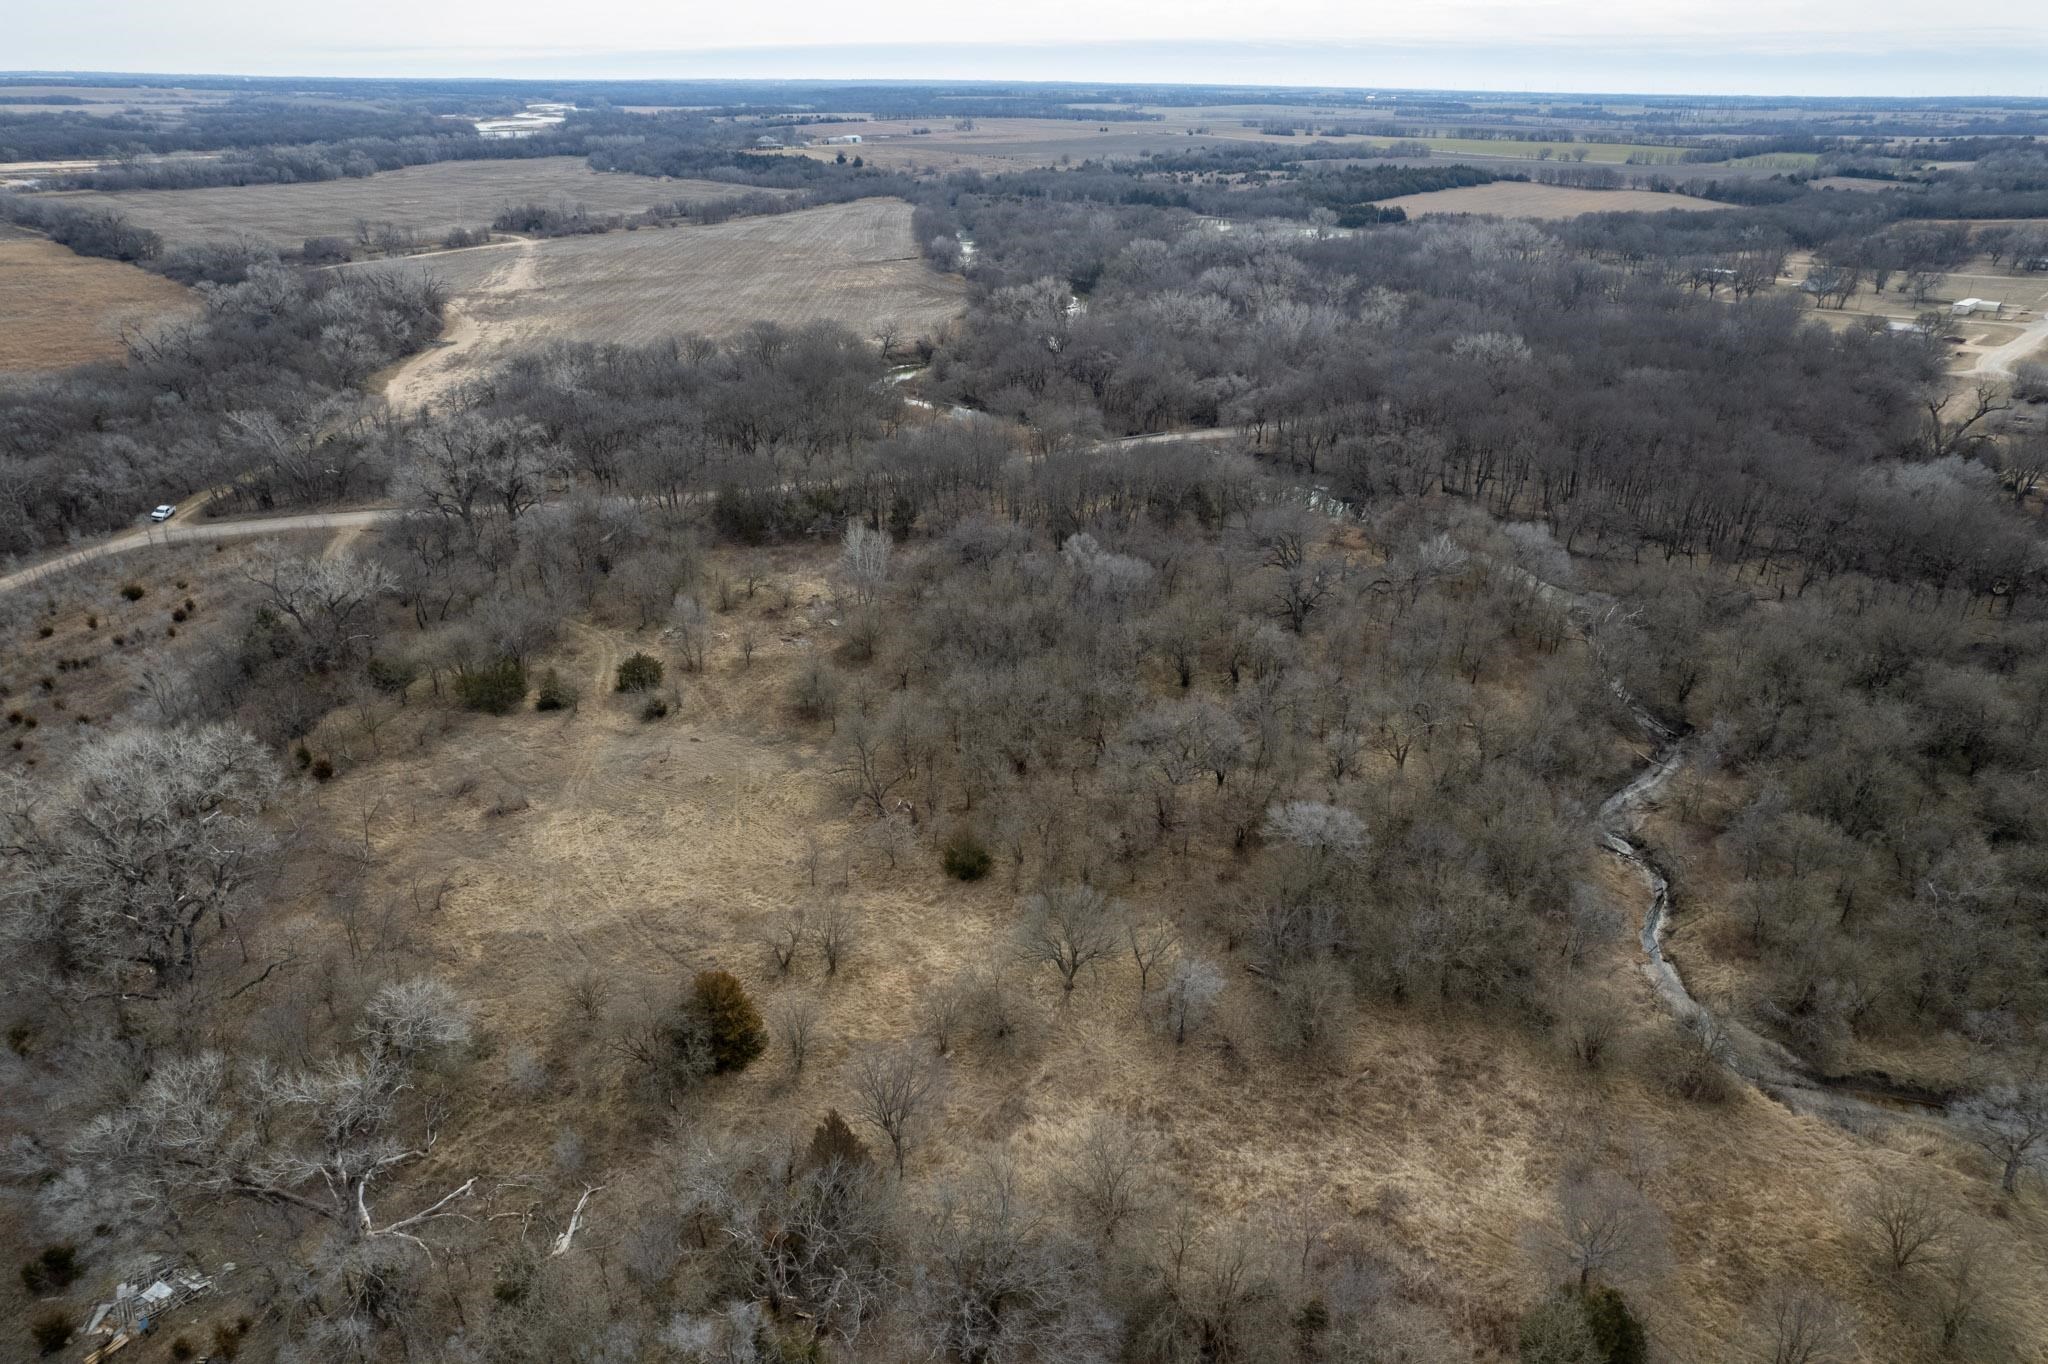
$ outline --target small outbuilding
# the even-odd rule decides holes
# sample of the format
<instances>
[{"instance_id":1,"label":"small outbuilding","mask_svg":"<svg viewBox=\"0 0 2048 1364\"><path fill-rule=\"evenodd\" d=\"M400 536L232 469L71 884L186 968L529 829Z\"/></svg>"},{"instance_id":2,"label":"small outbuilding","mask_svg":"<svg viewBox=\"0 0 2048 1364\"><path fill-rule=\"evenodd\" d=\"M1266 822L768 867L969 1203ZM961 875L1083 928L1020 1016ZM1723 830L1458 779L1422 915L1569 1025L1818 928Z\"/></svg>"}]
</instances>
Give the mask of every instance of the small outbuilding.
<instances>
[{"instance_id":1,"label":"small outbuilding","mask_svg":"<svg viewBox=\"0 0 2048 1364\"><path fill-rule=\"evenodd\" d=\"M2003 302L1972 297L1956 301L1951 308L1952 315L1966 317L1986 313L1995 317L2001 314L2004 306Z\"/></svg>"}]
</instances>

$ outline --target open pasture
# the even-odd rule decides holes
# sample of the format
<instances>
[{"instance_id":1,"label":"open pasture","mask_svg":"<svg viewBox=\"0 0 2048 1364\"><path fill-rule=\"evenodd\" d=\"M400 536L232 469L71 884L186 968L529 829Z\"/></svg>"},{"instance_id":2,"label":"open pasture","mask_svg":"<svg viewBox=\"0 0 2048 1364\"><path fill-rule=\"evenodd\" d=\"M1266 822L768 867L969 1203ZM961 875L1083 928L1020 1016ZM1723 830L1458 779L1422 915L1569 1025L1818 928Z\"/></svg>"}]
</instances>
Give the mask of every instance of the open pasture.
<instances>
[{"instance_id":1,"label":"open pasture","mask_svg":"<svg viewBox=\"0 0 2048 1364\"><path fill-rule=\"evenodd\" d=\"M907 338L937 330L965 306L965 281L935 271L920 257L912 237L910 206L900 200L876 199L701 227L654 229L520 243L447 253L422 263L372 262L349 269L430 269L447 282L455 304L446 345L427 353L394 377L386 393L401 407L427 400L445 384L457 381L471 357L508 345L555 339L641 344L680 334L729 334L761 319L796 325L822 320L840 322L865 335L884 319L896 322Z\"/></svg>"},{"instance_id":2,"label":"open pasture","mask_svg":"<svg viewBox=\"0 0 2048 1364\"><path fill-rule=\"evenodd\" d=\"M707 181L663 179L592 171L581 157L553 157L524 160L446 162L403 168L366 177L283 185L67 194L64 200L116 210L138 225L158 232L171 247L246 233L281 248L298 247L308 236L349 235L358 220L392 224L432 239L455 227L487 227L500 208L531 201L581 203L594 214L635 213L666 200L711 200L739 192L732 186Z\"/></svg>"},{"instance_id":3,"label":"open pasture","mask_svg":"<svg viewBox=\"0 0 2048 1364\"><path fill-rule=\"evenodd\" d=\"M0 228L0 374L31 373L99 360L120 358L124 353L122 331L195 309L191 294L180 285L123 262L78 256L46 239Z\"/></svg>"}]
</instances>

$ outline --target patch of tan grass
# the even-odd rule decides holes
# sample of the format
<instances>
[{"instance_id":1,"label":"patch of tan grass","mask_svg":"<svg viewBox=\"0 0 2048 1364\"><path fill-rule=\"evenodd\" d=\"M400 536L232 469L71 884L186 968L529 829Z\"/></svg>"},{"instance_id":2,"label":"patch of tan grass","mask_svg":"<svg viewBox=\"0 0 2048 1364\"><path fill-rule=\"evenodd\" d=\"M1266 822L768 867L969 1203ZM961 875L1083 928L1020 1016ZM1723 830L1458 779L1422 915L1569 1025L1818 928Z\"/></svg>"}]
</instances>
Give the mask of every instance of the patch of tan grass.
<instances>
[{"instance_id":1,"label":"patch of tan grass","mask_svg":"<svg viewBox=\"0 0 2048 1364\"><path fill-rule=\"evenodd\" d=\"M0 237L0 356L0 374L49 371L94 361L124 358L123 333L198 311L195 299L183 286L127 263L78 255L41 237Z\"/></svg>"}]
</instances>

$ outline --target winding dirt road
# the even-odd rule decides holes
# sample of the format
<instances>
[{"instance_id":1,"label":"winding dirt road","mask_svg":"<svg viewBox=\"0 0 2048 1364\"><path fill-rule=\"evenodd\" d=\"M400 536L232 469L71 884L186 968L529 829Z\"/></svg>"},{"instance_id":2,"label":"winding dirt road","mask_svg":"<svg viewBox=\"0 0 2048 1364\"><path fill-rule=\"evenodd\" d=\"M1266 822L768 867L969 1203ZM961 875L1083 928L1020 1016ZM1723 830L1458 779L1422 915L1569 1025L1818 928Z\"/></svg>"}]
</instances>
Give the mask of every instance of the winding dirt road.
<instances>
[{"instance_id":1,"label":"winding dirt road","mask_svg":"<svg viewBox=\"0 0 2048 1364\"><path fill-rule=\"evenodd\" d=\"M14 591L103 558L151 546L257 537L317 529L358 530L392 520L403 514L400 508L360 508L356 509L178 525L173 523L135 528L69 552L51 560L0 576L0 593Z\"/></svg>"}]
</instances>

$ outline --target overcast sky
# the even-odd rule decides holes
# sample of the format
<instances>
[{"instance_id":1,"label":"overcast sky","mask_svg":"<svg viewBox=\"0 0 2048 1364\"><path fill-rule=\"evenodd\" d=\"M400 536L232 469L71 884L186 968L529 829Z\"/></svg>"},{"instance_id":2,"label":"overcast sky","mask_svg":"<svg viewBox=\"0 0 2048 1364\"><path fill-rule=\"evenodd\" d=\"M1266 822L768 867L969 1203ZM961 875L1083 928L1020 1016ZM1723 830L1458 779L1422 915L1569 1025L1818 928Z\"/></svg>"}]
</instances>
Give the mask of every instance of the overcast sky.
<instances>
[{"instance_id":1,"label":"overcast sky","mask_svg":"<svg viewBox=\"0 0 2048 1364\"><path fill-rule=\"evenodd\" d=\"M360 0L332 5L236 0L0 0L0 66L11 69L271 74L1064 79L1698 93L2048 95L2048 0L1981 0L1936 12L1922 0L1434 0L1420 5L1351 0L1011 0L1011 4L863 5L831 0L712 4L701 0L491 0Z\"/></svg>"}]
</instances>

